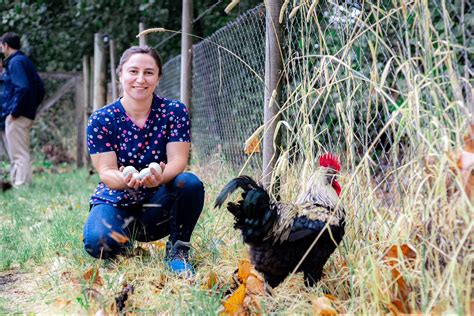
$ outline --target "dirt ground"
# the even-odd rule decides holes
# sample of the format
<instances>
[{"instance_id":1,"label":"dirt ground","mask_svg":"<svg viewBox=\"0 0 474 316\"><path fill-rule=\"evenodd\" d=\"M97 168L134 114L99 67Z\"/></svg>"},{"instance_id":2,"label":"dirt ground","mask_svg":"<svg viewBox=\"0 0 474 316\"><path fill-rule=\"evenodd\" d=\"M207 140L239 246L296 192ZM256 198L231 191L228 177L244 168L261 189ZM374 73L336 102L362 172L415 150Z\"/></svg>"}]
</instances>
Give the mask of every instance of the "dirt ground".
<instances>
[{"instance_id":1,"label":"dirt ground","mask_svg":"<svg viewBox=\"0 0 474 316\"><path fill-rule=\"evenodd\" d=\"M0 313L15 313L19 312L24 313L35 312L33 313L51 312L51 306L44 304L42 300L38 300L38 280L46 276L45 274L38 269L30 273L23 273L16 269L0 272Z\"/></svg>"}]
</instances>

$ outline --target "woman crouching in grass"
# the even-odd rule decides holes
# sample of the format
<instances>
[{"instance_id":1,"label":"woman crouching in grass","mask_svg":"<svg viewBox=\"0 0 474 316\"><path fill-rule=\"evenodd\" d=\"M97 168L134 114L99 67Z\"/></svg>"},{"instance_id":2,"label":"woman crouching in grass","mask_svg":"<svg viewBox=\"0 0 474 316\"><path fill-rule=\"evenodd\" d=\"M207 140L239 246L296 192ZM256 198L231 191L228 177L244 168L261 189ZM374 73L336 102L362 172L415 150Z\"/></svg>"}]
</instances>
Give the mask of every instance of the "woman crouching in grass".
<instances>
[{"instance_id":1,"label":"woman crouching in grass","mask_svg":"<svg viewBox=\"0 0 474 316\"><path fill-rule=\"evenodd\" d=\"M154 241L169 235L166 250L166 265L175 273L194 274L193 269L188 260L191 235L202 210L204 201L204 188L202 182L192 173L184 172L188 159L191 138L189 116L185 105L175 100L169 100L153 94L162 74L162 66L160 58L155 50L146 46L135 46L126 50L121 57L117 72L124 95L116 101L94 112L89 118L87 130L87 143L92 162L99 174L101 180L90 200L91 210L84 226L84 245L87 252L95 258L111 258L127 250L131 245L131 238L140 241ZM158 162L155 168L149 168L148 174L132 173L150 167L151 162ZM131 166L125 170L133 172L122 172L126 166Z\"/></svg>"}]
</instances>

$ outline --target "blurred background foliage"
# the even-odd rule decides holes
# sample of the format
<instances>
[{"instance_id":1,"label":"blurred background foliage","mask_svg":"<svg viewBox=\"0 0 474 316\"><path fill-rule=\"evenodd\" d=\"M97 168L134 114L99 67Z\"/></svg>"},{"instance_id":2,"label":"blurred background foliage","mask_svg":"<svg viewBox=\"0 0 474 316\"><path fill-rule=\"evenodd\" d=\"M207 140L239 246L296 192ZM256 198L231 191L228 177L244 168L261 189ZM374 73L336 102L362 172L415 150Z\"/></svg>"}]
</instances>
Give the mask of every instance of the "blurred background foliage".
<instances>
[{"instance_id":1,"label":"blurred background foliage","mask_svg":"<svg viewBox=\"0 0 474 316\"><path fill-rule=\"evenodd\" d=\"M115 39L118 57L128 47L138 43L137 35L139 22L143 22L146 27L163 27L173 30L181 30L181 1L170 0L56 0L22 1L0 0L0 33L11 31L16 32L22 36L23 51L29 55L40 71L79 71L82 66L82 55L93 56L93 49L94 33L101 33L108 34ZM193 34L204 37L209 35L250 8L261 2L257 0L251 0L243 2L228 15L223 11L229 1L217 0L193 0L194 27ZM148 44L157 48L164 61L180 52L180 36L173 36L169 33L149 35Z\"/></svg>"},{"instance_id":2,"label":"blurred background foliage","mask_svg":"<svg viewBox=\"0 0 474 316\"><path fill-rule=\"evenodd\" d=\"M127 48L138 43L137 35L139 22L143 22L146 28L163 27L177 32L181 29L181 21L182 1L162 0L52 0L22 1L0 0L0 35L11 30L21 35L22 49L32 60L40 72L80 72L82 68L82 56L93 56L94 33L107 34L115 40L117 58ZM74 93L72 90L59 100L57 104L37 117L32 132L32 145L35 161L46 161L54 164L73 161L75 154L75 126ZM193 34L199 37L207 37L249 9L262 2L261 0L252 0L241 3L228 15L223 11L230 1L224 0L193 0ZM179 32L153 33L147 37L147 44L157 49L164 62L179 54L181 37ZM49 79L44 81L46 86L46 98L50 97L65 83L61 80ZM194 43L198 42L199 38L194 38ZM7 157L1 156L2 162ZM110 71L107 66L108 77Z\"/></svg>"}]
</instances>

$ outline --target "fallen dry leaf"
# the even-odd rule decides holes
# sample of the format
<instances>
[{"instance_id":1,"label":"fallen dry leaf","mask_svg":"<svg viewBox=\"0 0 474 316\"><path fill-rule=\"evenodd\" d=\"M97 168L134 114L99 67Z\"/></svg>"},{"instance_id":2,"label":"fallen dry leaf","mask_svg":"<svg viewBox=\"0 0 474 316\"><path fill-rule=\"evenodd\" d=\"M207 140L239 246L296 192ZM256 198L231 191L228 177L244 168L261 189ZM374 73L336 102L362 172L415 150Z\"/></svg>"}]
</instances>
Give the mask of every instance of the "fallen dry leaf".
<instances>
[{"instance_id":1,"label":"fallen dry leaf","mask_svg":"<svg viewBox=\"0 0 474 316\"><path fill-rule=\"evenodd\" d=\"M246 290L245 284L241 284L233 294L226 300L222 302L224 309L223 313L226 314L233 314L237 313L243 309L243 304L245 296L245 288Z\"/></svg>"},{"instance_id":2,"label":"fallen dry leaf","mask_svg":"<svg viewBox=\"0 0 474 316\"><path fill-rule=\"evenodd\" d=\"M243 305L245 312L249 312L253 315L258 315L263 312L262 307L258 298L258 295L265 295L265 290L264 281L262 277L258 273L256 274L252 272L247 278L245 282L246 287L245 291L245 295Z\"/></svg>"},{"instance_id":3,"label":"fallen dry leaf","mask_svg":"<svg viewBox=\"0 0 474 316\"><path fill-rule=\"evenodd\" d=\"M240 282L245 282L245 281L248 277L250 274L252 267L252 266L249 260L245 259L239 262L238 269L237 277Z\"/></svg>"},{"instance_id":4,"label":"fallen dry leaf","mask_svg":"<svg viewBox=\"0 0 474 316\"><path fill-rule=\"evenodd\" d=\"M263 278L262 278L257 275L253 273L251 273L247 278L245 282L246 284L246 295L252 294L263 295L265 294L264 283L264 282Z\"/></svg>"},{"instance_id":5,"label":"fallen dry leaf","mask_svg":"<svg viewBox=\"0 0 474 316\"><path fill-rule=\"evenodd\" d=\"M166 243L160 240L156 241L149 242L149 244L153 246L155 249L160 250L165 250L166 248Z\"/></svg>"},{"instance_id":6,"label":"fallen dry leaf","mask_svg":"<svg viewBox=\"0 0 474 316\"><path fill-rule=\"evenodd\" d=\"M265 295L265 283L263 278L254 268L248 259L244 259L239 262L237 273L237 278L240 285L237 289L227 300L223 302L224 309L223 314L241 314L246 315L250 314L254 315L263 310L257 296L260 295ZM234 279L235 277L235 271L234 273Z\"/></svg>"},{"instance_id":7,"label":"fallen dry leaf","mask_svg":"<svg viewBox=\"0 0 474 316\"><path fill-rule=\"evenodd\" d=\"M250 155L254 153L260 153L260 142L257 133L257 135L254 136L250 138L245 142L244 153L248 155Z\"/></svg>"},{"instance_id":8,"label":"fallen dry leaf","mask_svg":"<svg viewBox=\"0 0 474 316\"><path fill-rule=\"evenodd\" d=\"M395 245L391 246L384 256L384 261L387 265L391 266L391 270L392 278L396 281L400 295L400 300L395 300L392 302L401 302L397 305L393 304L398 308L399 311L406 313L410 311L407 304L409 289L404 279L399 271L396 267L399 263L399 257L405 261L412 266L416 257L416 253L412 246L405 244L399 245L401 246Z\"/></svg>"},{"instance_id":9,"label":"fallen dry leaf","mask_svg":"<svg viewBox=\"0 0 474 316\"><path fill-rule=\"evenodd\" d=\"M101 286L103 285L103 281L99 273L98 269L97 269L93 267L86 271L83 275L84 280L89 284L91 284Z\"/></svg>"},{"instance_id":10,"label":"fallen dry leaf","mask_svg":"<svg viewBox=\"0 0 474 316\"><path fill-rule=\"evenodd\" d=\"M109 233L109 235L112 239L121 244L124 244L128 242L129 240L130 239L126 236L119 233L115 231L111 231L111 233Z\"/></svg>"},{"instance_id":11,"label":"fallen dry leaf","mask_svg":"<svg viewBox=\"0 0 474 316\"><path fill-rule=\"evenodd\" d=\"M65 298L56 298L53 305L57 308L63 308L67 306L71 303L71 300L63 299Z\"/></svg>"},{"instance_id":12,"label":"fallen dry leaf","mask_svg":"<svg viewBox=\"0 0 474 316\"><path fill-rule=\"evenodd\" d=\"M321 297L317 298L311 299L311 303L313 311L316 315L336 315L337 313L336 309L333 306L330 299L325 296Z\"/></svg>"},{"instance_id":13,"label":"fallen dry leaf","mask_svg":"<svg viewBox=\"0 0 474 316\"><path fill-rule=\"evenodd\" d=\"M326 294L323 296L329 299L329 300L334 302L337 301L337 298L334 296L330 294Z\"/></svg>"}]
</instances>

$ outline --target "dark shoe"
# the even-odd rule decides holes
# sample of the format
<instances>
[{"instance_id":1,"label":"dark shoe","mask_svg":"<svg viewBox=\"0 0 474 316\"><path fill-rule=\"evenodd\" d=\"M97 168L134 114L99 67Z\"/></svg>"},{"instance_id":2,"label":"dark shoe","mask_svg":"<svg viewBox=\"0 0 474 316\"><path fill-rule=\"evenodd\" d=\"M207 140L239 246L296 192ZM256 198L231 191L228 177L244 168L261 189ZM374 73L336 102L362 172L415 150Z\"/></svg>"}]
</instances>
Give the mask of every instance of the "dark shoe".
<instances>
[{"instance_id":1,"label":"dark shoe","mask_svg":"<svg viewBox=\"0 0 474 316\"><path fill-rule=\"evenodd\" d=\"M188 254L190 247L190 242L185 242L178 240L173 246L170 241L167 242L166 247L166 253L165 262L168 267L172 272L181 276L187 277L191 277L195 274L194 269L191 265L188 260Z\"/></svg>"},{"instance_id":2,"label":"dark shoe","mask_svg":"<svg viewBox=\"0 0 474 316\"><path fill-rule=\"evenodd\" d=\"M2 181L1 184L1 189L3 192L8 190L12 188L12 186L10 182L6 182Z\"/></svg>"}]
</instances>

